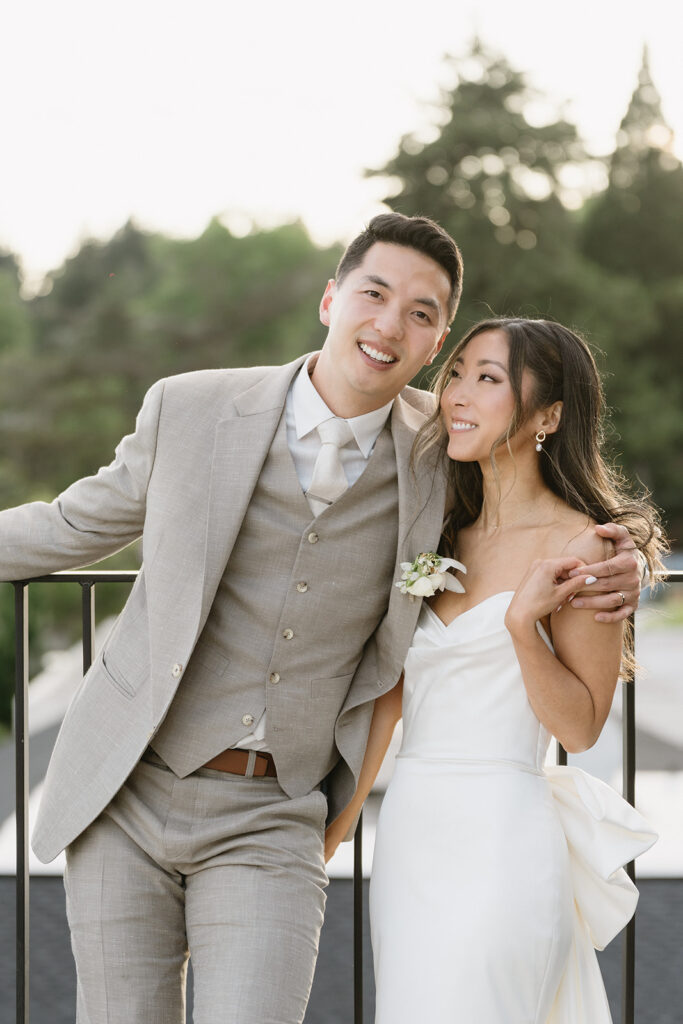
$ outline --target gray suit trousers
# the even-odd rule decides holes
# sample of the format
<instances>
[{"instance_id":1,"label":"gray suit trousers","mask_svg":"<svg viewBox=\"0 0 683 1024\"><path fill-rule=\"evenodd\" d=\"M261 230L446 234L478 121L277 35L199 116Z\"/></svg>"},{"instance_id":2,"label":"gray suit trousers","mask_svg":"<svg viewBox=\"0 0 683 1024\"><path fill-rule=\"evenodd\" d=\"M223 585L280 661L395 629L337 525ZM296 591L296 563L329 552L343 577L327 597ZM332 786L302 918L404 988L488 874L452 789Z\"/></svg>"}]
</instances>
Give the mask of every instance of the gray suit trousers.
<instances>
[{"instance_id":1,"label":"gray suit trousers","mask_svg":"<svg viewBox=\"0 0 683 1024\"><path fill-rule=\"evenodd\" d=\"M313 976L327 886L323 848L326 799L318 790L296 799L288 798L275 779L241 777L203 768L181 780L162 764L143 759L103 814L67 848L66 894L67 909L78 976L78 1024L183 1024L185 1017L185 981L188 957L192 956L195 1024L296 1024L303 1020Z\"/></svg>"}]
</instances>

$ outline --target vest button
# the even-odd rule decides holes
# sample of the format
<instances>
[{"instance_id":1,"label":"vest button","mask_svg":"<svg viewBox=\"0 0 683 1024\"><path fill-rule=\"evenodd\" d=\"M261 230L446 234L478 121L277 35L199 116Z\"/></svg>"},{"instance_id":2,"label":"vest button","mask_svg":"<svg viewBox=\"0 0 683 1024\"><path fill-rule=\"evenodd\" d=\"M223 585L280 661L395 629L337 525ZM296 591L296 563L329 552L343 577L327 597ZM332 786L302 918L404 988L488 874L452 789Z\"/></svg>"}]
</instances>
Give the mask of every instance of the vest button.
<instances>
[{"instance_id":1,"label":"vest button","mask_svg":"<svg viewBox=\"0 0 683 1024\"><path fill-rule=\"evenodd\" d=\"M302 581L296 584L296 588L299 593L305 593L308 589L308 585L306 581Z\"/></svg>"},{"instance_id":2,"label":"vest button","mask_svg":"<svg viewBox=\"0 0 683 1024\"><path fill-rule=\"evenodd\" d=\"M282 635L285 640L290 640L294 637L294 633L292 629L288 628L284 630L283 631Z\"/></svg>"},{"instance_id":3,"label":"vest button","mask_svg":"<svg viewBox=\"0 0 683 1024\"><path fill-rule=\"evenodd\" d=\"M250 714L243 715L241 720L242 724L246 726L250 726L254 724L254 716Z\"/></svg>"},{"instance_id":4,"label":"vest button","mask_svg":"<svg viewBox=\"0 0 683 1024\"><path fill-rule=\"evenodd\" d=\"M278 684L280 680L280 675L276 672L272 672L269 677L269 682L274 685Z\"/></svg>"},{"instance_id":5,"label":"vest button","mask_svg":"<svg viewBox=\"0 0 683 1024\"><path fill-rule=\"evenodd\" d=\"M309 533L308 538L309 543L314 544L318 542L319 538L318 534L314 532L310 532L312 533Z\"/></svg>"},{"instance_id":6,"label":"vest button","mask_svg":"<svg viewBox=\"0 0 683 1024\"><path fill-rule=\"evenodd\" d=\"M183 667L181 663L177 663L172 666L171 674L173 678L179 678L182 672Z\"/></svg>"}]
</instances>

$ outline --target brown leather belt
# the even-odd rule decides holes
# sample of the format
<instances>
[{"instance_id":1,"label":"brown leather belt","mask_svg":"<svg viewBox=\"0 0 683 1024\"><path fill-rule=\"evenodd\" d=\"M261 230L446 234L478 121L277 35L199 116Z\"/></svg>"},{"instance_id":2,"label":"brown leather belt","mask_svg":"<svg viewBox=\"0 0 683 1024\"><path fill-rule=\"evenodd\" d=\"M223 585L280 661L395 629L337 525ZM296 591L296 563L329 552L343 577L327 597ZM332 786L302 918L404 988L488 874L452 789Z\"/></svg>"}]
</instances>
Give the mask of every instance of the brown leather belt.
<instances>
[{"instance_id":1,"label":"brown leather belt","mask_svg":"<svg viewBox=\"0 0 683 1024\"><path fill-rule=\"evenodd\" d=\"M246 749L232 748L225 750L204 764L202 767L240 775L246 777L248 770L249 755L254 752ZM253 774L254 777L277 777L275 764L272 755L268 753L256 752Z\"/></svg>"}]
</instances>

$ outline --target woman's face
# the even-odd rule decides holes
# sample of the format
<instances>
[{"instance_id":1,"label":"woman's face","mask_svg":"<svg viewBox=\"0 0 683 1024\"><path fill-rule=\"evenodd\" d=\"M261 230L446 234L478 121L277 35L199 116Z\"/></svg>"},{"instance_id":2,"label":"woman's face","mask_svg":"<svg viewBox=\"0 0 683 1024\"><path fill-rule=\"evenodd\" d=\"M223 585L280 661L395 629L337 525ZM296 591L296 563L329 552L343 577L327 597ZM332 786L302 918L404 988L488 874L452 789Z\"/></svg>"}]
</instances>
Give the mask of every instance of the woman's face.
<instances>
[{"instance_id":1,"label":"woman's face","mask_svg":"<svg viewBox=\"0 0 683 1024\"><path fill-rule=\"evenodd\" d=\"M509 345L506 333L500 329L486 330L475 336L460 354L453 366L451 379L441 398L441 409L449 439L447 452L452 460L467 462L488 460L494 443L506 432L511 422L515 407L515 399L508 373ZM509 441L512 451L530 442L533 435L522 429ZM523 398L526 398L531 388L531 375L525 370L522 381Z\"/></svg>"}]
</instances>

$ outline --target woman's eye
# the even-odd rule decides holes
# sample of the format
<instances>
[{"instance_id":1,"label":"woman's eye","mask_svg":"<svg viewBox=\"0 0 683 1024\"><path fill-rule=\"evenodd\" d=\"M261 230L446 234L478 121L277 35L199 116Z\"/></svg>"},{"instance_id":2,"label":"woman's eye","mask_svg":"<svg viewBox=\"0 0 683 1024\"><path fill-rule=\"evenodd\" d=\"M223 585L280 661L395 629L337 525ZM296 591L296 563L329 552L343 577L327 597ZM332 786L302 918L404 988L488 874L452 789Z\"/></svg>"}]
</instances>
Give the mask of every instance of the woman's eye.
<instances>
[{"instance_id":1,"label":"woman's eye","mask_svg":"<svg viewBox=\"0 0 683 1024\"><path fill-rule=\"evenodd\" d=\"M451 373L451 377L452 379L457 378L460 376L457 370L452 368Z\"/></svg>"},{"instance_id":2,"label":"woman's eye","mask_svg":"<svg viewBox=\"0 0 683 1024\"><path fill-rule=\"evenodd\" d=\"M485 373L480 375L480 380L483 380L492 382L496 383L497 379L491 375Z\"/></svg>"}]
</instances>

